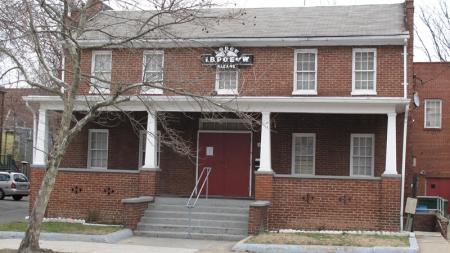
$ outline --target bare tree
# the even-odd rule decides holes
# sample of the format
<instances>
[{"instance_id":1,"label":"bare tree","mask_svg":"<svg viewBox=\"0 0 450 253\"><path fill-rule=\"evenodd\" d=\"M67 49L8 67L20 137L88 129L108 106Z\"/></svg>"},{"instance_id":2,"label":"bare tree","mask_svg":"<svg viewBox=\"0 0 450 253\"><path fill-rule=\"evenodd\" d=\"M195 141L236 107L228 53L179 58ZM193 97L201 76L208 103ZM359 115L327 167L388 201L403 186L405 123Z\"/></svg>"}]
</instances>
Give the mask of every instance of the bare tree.
<instances>
[{"instance_id":1,"label":"bare tree","mask_svg":"<svg viewBox=\"0 0 450 253\"><path fill-rule=\"evenodd\" d=\"M416 25L416 36L420 43L420 47L427 57L429 61L438 60L442 62L446 62L450 61L450 6L446 0L440 0L438 5L434 8L430 8L422 7L419 11L419 18L425 28L423 32L419 32Z\"/></svg>"},{"instance_id":2,"label":"bare tree","mask_svg":"<svg viewBox=\"0 0 450 253\"><path fill-rule=\"evenodd\" d=\"M141 6L151 7L153 11L145 19L131 20L137 29L123 36L112 35L110 24L89 24L89 18L105 6L99 0L12 0L0 2L0 30L2 34L0 45L0 54L13 63L0 73L1 78L11 71L18 70L23 81L32 86L60 98L63 103L64 109L59 116L58 128L54 134L52 146L48 154L46 171L30 215L29 224L18 252L24 253L41 252L39 241L41 225L58 172L58 168L71 140L90 122L98 116L102 108L116 106L129 100L133 90L141 90L143 87L164 89L172 94L185 95L205 105L205 101L216 107L223 107L223 104L216 103L203 94L196 94L176 89L161 87L157 77L144 78L142 82L130 83L122 83L113 87L110 75L104 73L89 75L81 71L81 56L84 49L79 43L79 39L89 32L99 32L109 40L95 47L100 48L115 46L128 46L136 42L146 40L148 35L158 35L167 39L177 39L177 34L172 33L173 27L188 23L198 26L207 31L209 23L227 19L238 18L242 13L228 13L224 15L205 15L203 11L216 5L210 0L178 0L116 1L117 6L137 9ZM83 82L89 82L91 89L99 95L102 99L89 103L85 112L74 117L75 105L79 89ZM66 65L65 71L72 77L67 81L61 77L63 57ZM173 142L182 143L168 126L164 126ZM126 22L127 16L120 16L120 22ZM181 143L178 148L182 153L185 148ZM147 100L145 105L151 108L151 103ZM107 89L109 94L104 94Z\"/></svg>"}]
</instances>

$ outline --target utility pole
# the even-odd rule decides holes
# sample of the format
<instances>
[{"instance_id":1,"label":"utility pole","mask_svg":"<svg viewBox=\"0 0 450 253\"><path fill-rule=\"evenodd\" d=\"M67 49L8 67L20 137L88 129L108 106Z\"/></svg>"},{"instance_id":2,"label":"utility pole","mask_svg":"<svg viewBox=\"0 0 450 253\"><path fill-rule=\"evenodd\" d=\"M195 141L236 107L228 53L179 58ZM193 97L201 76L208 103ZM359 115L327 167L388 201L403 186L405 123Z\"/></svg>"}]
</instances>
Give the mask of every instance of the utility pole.
<instances>
[{"instance_id":1,"label":"utility pole","mask_svg":"<svg viewBox=\"0 0 450 253\"><path fill-rule=\"evenodd\" d=\"M1 160L1 156L3 152L2 148L2 144L4 125L4 111L5 95L7 91L6 90L3 86L0 86L1 103L0 114L0 162Z\"/></svg>"}]
</instances>

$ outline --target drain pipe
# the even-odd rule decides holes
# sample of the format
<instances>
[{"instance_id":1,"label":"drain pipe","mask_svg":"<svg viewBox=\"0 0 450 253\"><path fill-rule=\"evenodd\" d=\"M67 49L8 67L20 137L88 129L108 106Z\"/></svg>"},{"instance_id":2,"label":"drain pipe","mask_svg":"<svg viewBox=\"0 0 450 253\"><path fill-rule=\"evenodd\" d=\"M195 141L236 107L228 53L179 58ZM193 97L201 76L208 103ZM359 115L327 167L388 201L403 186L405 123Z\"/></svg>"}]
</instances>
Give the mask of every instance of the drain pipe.
<instances>
[{"instance_id":1,"label":"drain pipe","mask_svg":"<svg viewBox=\"0 0 450 253\"><path fill-rule=\"evenodd\" d=\"M405 190L404 192L405 186L406 157L407 141L407 131L408 121L409 107L409 103L405 105L404 121L403 128L403 139L402 156L401 179L401 188L400 211L400 230L403 231L404 229L404 210ZM404 99L407 99L408 93L407 95L408 87L408 71L407 66L408 68L407 46L408 41L409 40L405 39L403 54L404 60L404 79L403 83L404 87Z\"/></svg>"},{"instance_id":2,"label":"drain pipe","mask_svg":"<svg viewBox=\"0 0 450 253\"><path fill-rule=\"evenodd\" d=\"M32 161L34 161L35 155L35 150L36 152L35 146L36 142L37 120L36 113L34 109L29 105L28 101L25 101L25 104L28 109L29 109L32 114L33 118L33 123L32 142Z\"/></svg>"}]
</instances>

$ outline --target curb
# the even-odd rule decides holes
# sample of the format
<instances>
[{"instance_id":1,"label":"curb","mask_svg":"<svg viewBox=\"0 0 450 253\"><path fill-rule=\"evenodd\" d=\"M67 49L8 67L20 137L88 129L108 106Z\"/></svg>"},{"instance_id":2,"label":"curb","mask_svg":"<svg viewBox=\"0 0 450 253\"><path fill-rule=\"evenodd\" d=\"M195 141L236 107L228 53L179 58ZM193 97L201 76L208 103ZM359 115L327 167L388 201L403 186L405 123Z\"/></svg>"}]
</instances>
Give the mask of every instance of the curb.
<instances>
[{"instance_id":1,"label":"curb","mask_svg":"<svg viewBox=\"0 0 450 253\"><path fill-rule=\"evenodd\" d=\"M133 236L133 232L129 229L123 229L109 234L101 235L94 235L78 234L56 233L41 233L40 239L44 240L53 241L81 241L86 242L109 243L115 243L119 241ZM22 239L26 233L20 232L0 231L0 239Z\"/></svg>"},{"instance_id":2,"label":"curb","mask_svg":"<svg viewBox=\"0 0 450 253\"><path fill-rule=\"evenodd\" d=\"M306 253L310 252L319 253L328 253L332 252L347 253L415 253L419 252L419 248L416 239L414 235L410 235L409 239L410 245L409 247L363 247L341 246L321 246L309 245L305 246L299 245L266 244L254 244L244 243L251 237L248 237L239 242L232 247L232 251L242 252L265 253L270 253L274 252L281 253Z\"/></svg>"}]
</instances>

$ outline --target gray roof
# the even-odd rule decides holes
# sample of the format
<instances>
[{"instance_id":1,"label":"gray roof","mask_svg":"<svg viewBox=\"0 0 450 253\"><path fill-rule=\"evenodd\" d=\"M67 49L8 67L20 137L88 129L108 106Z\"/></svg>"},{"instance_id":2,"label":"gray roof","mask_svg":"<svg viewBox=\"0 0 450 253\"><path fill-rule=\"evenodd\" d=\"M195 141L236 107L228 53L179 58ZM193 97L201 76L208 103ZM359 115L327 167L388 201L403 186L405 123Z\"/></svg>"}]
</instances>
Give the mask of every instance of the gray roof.
<instances>
[{"instance_id":1,"label":"gray roof","mask_svg":"<svg viewBox=\"0 0 450 253\"><path fill-rule=\"evenodd\" d=\"M188 23L169 26L163 30L158 30L148 34L145 39L166 39L171 37L187 39L232 38L271 38L326 37L371 36L388 36L405 34L406 30L404 20L404 4L399 4L374 5L332 6L310 7L300 7L231 9L212 9L204 10L199 14L204 18ZM79 40L108 40L112 38L125 38L135 35L144 22L156 12L153 11L102 11L89 21L88 26L93 29L98 29L103 32L91 31L84 34ZM241 15L236 19L223 19L219 21L216 17L221 17L241 11ZM163 16L157 22L164 23L173 20L173 16Z\"/></svg>"}]
</instances>

